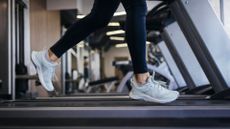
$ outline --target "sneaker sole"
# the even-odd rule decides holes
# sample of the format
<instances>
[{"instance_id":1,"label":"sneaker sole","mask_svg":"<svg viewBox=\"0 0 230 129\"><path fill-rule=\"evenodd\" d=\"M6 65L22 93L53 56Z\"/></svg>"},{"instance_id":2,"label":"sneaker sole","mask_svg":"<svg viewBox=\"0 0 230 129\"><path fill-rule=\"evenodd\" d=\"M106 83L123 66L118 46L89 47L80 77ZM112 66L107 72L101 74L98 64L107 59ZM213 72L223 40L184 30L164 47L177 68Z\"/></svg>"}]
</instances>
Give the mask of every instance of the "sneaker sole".
<instances>
[{"instance_id":1,"label":"sneaker sole","mask_svg":"<svg viewBox=\"0 0 230 129\"><path fill-rule=\"evenodd\" d=\"M43 75L40 68L41 68L40 64L37 62L35 58L37 58L35 56L35 52L32 52L31 58L32 62L34 65L37 71L38 75L38 77L42 85L46 90L52 92L50 91L55 91L53 90L49 90L51 89L47 88L46 84L43 78Z\"/></svg>"},{"instance_id":2,"label":"sneaker sole","mask_svg":"<svg viewBox=\"0 0 230 129\"><path fill-rule=\"evenodd\" d=\"M134 95L131 91L129 94L129 97L132 99L138 100L142 100L150 102L161 103L169 103L174 101L179 97L179 92L178 94L178 95L177 95L174 97L170 99L162 99L164 100L156 99L154 98L145 94L141 94L137 96L138 95Z\"/></svg>"}]
</instances>

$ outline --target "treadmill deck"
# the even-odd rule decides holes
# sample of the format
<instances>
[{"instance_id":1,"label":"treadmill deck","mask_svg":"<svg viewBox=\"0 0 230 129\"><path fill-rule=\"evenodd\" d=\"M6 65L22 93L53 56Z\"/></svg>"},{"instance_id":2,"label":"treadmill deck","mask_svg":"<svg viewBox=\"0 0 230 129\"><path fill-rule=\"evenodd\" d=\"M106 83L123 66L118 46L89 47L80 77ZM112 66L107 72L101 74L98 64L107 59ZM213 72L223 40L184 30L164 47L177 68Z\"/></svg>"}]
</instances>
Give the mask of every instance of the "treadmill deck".
<instances>
[{"instance_id":1,"label":"treadmill deck","mask_svg":"<svg viewBox=\"0 0 230 129\"><path fill-rule=\"evenodd\" d=\"M129 96L79 96L73 97L57 97L49 99L50 98L38 98L34 100L1 101L0 106L0 127L27 127L31 128L36 127L47 128L54 127L65 127L66 129L70 127L119 127L139 127L143 128L150 127L195 127L193 128L202 127L217 127L220 129L220 126L224 128L230 127L229 118L230 120L230 101L226 100L204 100L196 98L191 100L187 97L181 98L171 103L165 104L159 104L141 101L132 100L127 97Z\"/></svg>"}]
</instances>

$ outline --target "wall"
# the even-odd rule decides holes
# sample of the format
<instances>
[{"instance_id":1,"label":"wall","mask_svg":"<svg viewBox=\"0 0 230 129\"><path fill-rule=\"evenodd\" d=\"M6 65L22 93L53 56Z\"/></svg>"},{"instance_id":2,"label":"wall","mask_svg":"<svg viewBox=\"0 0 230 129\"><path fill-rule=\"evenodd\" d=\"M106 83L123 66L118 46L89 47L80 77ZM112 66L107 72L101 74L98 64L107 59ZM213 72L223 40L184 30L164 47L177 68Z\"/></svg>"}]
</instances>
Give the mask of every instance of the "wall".
<instances>
[{"instance_id":1,"label":"wall","mask_svg":"<svg viewBox=\"0 0 230 129\"><path fill-rule=\"evenodd\" d=\"M108 52L105 53L103 57L104 57L104 68L105 76L107 77L111 77L115 75L115 67L113 66L112 65L113 60L114 62L115 57L128 57L130 61L131 59L129 53L129 51L127 47L121 48L116 48L115 47L111 48Z\"/></svg>"},{"instance_id":2,"label":"wall","mask_svg":"<svg viewBox=\"0 0 230 129\"><path fill-rule=\"evenodd\" d=\"M40 50L47 49L59 39L61 34L60 35L61 30L60 19L59 11L47 11L46 8L46 0L30 0L30 30L31 34L30 39L31 45L31 49L39 51ZM45 93L47 92L41 92L43 91L45 90L40 87L36 88L36 89L40 91L39 93L42 93L39 95L44 96L48 95ZM57 70L57 78L60 80L58 81L59 83L61 78L60 75L60 66ZM35 90L34 86L31 90Z\"/></svg>"},{"instance_id":3,"label":"wall","mask_svg":"<svg viewBox=\"0 0 230 129\"><path fill-rule=\"evenodd\" d=\"M77 0L47 0L47 9L50 10L54 10L69 9L76 9L77 7Z\"/></svg>"}]
</instances>

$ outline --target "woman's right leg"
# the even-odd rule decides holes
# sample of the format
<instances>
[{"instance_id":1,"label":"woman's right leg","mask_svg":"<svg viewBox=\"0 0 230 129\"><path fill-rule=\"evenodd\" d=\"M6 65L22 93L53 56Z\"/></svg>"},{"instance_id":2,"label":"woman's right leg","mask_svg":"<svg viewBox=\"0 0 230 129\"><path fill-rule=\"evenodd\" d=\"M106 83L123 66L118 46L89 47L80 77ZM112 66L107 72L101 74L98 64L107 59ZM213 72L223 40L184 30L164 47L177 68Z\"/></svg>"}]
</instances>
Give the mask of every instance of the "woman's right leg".
<instances>
[{"instance_id":1,"label":"woman's right leg","mask_svg":"<svg viewBox=\"0 0 230 129\"><path fill-rule=\"evenodd\" d=\"M159 83L155 80L154 76L149 76L146 60L146 19L147 7L146 0L122 0L122 4L123 4L125 8L127 13L126 26L126 38L130 52L131 57L132 59L135 77L132 78L130 82L131 82L132 89L129 94L131 98L141 100L160 103L166 103L171 102L177 99L179 95L180 94L176 91L171 91L165 88Z\"/></svg>"},{"instance_id":2,"label":"woman's right leg","mask_svg":"<svg viewBox=\"0 0 230 129\"><path fill-rule=\"evenodd\" d=\"M86 18L81 19L75 23L71 26L60 40L50 48L51 52L54 53L57 58L61 57L67 50L71 48L84 39L91 33L98 29L106 26L111 19L114 13L118 7L120 3L120 0L95 0L93 7L90 14L85 17Z\"/></svg>"},{"instance_id":3,"label":"woman's right leg","mask_svg":"<svg viewBox=\"0 0 230 129\"><path fill-rule=\"evenodd\" d=\"M90 14L84 18L78 21L71 26L60 40L53 46L49 49L49 52L45 51L36 52L32 52L31 58L36 68L40 82L45 89L49 91L53 91L54 87L52 82L52 78L54 74L55 69L57 65L56 61L69 49L76 45L79 42L84 39L91 33L98 29L103 27L106 26L112 17L118 6L120 2L120 0L95 0L93 7Z\"/></svg>"}]
</instances>

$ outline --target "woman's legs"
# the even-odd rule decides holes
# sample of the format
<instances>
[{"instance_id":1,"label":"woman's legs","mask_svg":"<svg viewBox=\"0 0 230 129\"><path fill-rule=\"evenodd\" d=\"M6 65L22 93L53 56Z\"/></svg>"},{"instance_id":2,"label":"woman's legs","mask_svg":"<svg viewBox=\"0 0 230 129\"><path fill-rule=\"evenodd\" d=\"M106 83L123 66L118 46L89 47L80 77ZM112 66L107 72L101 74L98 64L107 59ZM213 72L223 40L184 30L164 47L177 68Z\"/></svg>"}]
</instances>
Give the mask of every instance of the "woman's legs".
<instances>
[{"instance_id":1,"label":"woman's legs","mask_svg":"<svg viewBox=\"0 0 230 129\"><path fill-rule=\"evenodd\" d=\"M84 18L78 21L68 29L64 36L53 46L49 49L49 58L51 61L55 61L59 59L63 53L64 53L69 49L85 38L91 33L97 29L106 26L112 17L118 6L121 0L95 0L93 8L90 14ZM145 20L147 8L146 7L146 0L123 0L122 2L127 12L127 16L126 37L128 44L133 63L136 78L139 83L145 83L145 82L149 75L147 71L146 60L145 56L146 46L146 39Z\"/></svg>"},{"instance_id":2,"label":"woman's legs","mask_svg":"<svg viewBox=\"0 0 230 129\"><path fill-rule=\"evenodd\" d=\"M95 0L94 3L93 7L90 14L85 17L86 18L81 19L75 23L71 26L60 40L50 48L49 52L49 56L52 61L55 61L63 55L67 50L71 48L84 39L91 33L100 28L104 27L108 24L114 13L118 7L120 3L120 0Z\"/></svg>"},{"instance_id":3,"label":"woman's legs","mask_svg":"<svg viewBox=\"0 0 230 129\"><path fill-rule=\"evenodd\" d=\"M146 58L146 36L145 17L147 9L145 0L121 0L125 8L127 12L126 37L132 59L134 71L136 78L132 78L131 81L132 90L130 91L129 96L134 99L141 100L147 100L145 101L164 103L173 101L179 97L179 93L175 91L171 91L163 87L150 76L147 69ZM96 0L93 8L91 13L85 18L75 23L57 43L50 49L50 53L54 55L57 59L70 48L83 39L92 32L101 27L105 26L109 21L113 15L114 12L117 8L120 2L120 0ZM49 56L45 50L40 52L32 52L32 60L36 67L38 74L39 79L44 87L49 91L53 91L54 87L52 81L53 74L57 65L58 64L49 60Z\"/></svg>"},{"instance_id":4,"label":"woman's legs","mask_svg":"<svg viewBox=\"0 0 230 129\"><path fill-rule=\"evenodd\" d=\"M139 83L145 83L145 82L149 75L147 67L146 58L146 19L147 7L146 0L123 0L121 1L127 13L126 24L126 40L128 44L129 49L132 60L134 71L136 78Z\"/></svg>"}]
</instances>

